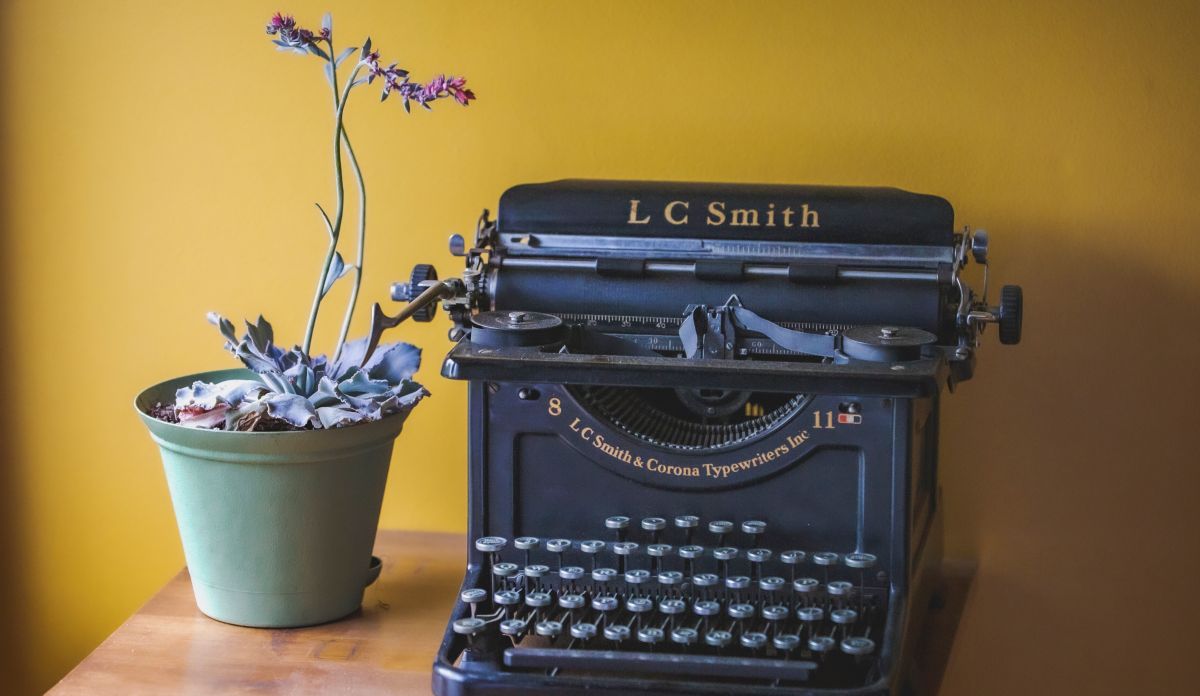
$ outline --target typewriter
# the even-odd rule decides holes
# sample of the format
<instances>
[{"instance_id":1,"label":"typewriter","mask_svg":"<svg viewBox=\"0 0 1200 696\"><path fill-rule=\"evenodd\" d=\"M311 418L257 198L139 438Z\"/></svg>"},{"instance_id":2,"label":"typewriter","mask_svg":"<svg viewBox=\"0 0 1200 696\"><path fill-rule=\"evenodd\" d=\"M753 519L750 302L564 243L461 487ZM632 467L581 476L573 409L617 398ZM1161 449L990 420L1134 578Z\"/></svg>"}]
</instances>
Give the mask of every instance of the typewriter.
<instances>
[{"instance_id":1,"label":"typewriter","mask_svg":"<svg viewBox=\"0 0 1200 696\"><path fill-rule=\"evenodd\" d=\"M461 276L443 280L426 264L392 287L392 299L409 302L395 318L376 307L374 323L379 330L410 317L429 321L439 302L453 323L442 375L469 382L469 541L465 576L433 668L433 691L441 696L473 694L910 694L910 665L941 557L937 455L940 394L972 376L984 329L995 323L1002 344L1021 340L1021 288L1005 285L995 307L987 302L988 237L985 231L956 230L952 206L942 198L887 188L566 180L517 186L502 195L495 221L485 210L472 239L452 235L451 252L466 259ZM966 280L970 262L982 267L976 293Z\"/></svg>"}]
</instances>

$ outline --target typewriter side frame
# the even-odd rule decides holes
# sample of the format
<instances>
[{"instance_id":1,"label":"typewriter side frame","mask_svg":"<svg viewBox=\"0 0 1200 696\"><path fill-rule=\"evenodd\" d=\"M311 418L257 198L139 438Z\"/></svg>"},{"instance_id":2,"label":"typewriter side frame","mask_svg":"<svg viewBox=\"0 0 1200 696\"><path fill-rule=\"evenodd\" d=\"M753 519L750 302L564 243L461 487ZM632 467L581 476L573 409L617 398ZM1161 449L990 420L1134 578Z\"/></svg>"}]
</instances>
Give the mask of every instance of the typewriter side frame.
<instances>
[{"instance_id":1,"label":"typewriter side frame","mask_svg":"<svg viewBox=\"0 0 1200 696\"><path fill-rule=\"evenodd\" d=\"M866 380L847 376L839 370L796 370L796 364L786 366L794 379L804 380L807 393L848 396L845 386L856 385L853 396L881 396L893 399L891 509L893 542L908 550L899 561L905 563L904 573L890 573L888 632L881 644L881 679L874 684L850 690L779 687L686 681L661 682L616 677L550 677L528 672L511 672L497 666L503 650L480 662L465 661L457 667L453 662L466 648L466 640L447 629L434 665L433 686L439 696L464 696L474 694L550 692L557 693L665 694L682 692L751 694L790 693L820 696L912 693L913 676L909 672L920 626L941 559L941 509L937 479L937 431L940 394L946 372L942 360L930 360L913 374L879 373ZM468 503L470 539L488 534L486 500L488 476L489 404L488 382L481 373L494 375L505 384L528 386L531 380L511 379L518 374L541 374L528 369L521 356L505 355L505 351L488 351L483 364L469 364L469 427L473 435L469 447L469 486ZM911 523L914 490L912 471L929 467L929 512L920 528ZM468 544L469 565L462 589L480 586L483 556ZM464 377L454 359L465 354L460 343L448 358L445 372ZM611 381L615 372L602 368L591 372L592 380ZM464 617L467 608L459 602L452 618ZM862 394L864 386L881 393Z\"/></svg>"}]
</instances>

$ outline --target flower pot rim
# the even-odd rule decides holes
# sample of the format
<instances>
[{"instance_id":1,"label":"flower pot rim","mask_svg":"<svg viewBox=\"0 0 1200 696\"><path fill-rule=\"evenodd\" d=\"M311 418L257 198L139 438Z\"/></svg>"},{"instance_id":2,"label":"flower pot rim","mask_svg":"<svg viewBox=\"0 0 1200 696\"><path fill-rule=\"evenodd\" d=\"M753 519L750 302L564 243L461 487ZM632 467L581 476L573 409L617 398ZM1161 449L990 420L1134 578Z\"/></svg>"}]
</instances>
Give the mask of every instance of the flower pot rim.
<instances>
[{"instance_id":1,"label":"flower pot rim","mask_svg":"<svg viewBox=\"0 0 1200 696\"><path fill-rule=\"evenodd\" d=\"M323 441L340 433L354 432L362 436L373 430L399 430L407 418L408 412L392 414L379 420L339 427L308 430L259 431L230 431L219 429L195 428L158 419L151 415L148 410L155 400L152 394L166 390L173 391L179 387L191 385L195 381L217 382L230 379L253 379L261 381L258 374L246 368L225 368L194 373L160 381L140 391L133 400L133 406L135 411L155 436L167 436L171 433L191 438L212 438L214 442L248 438L269 439L277 441L281 438L290 438L293 442L306 438Z\"/></svg>"}]
</instances>

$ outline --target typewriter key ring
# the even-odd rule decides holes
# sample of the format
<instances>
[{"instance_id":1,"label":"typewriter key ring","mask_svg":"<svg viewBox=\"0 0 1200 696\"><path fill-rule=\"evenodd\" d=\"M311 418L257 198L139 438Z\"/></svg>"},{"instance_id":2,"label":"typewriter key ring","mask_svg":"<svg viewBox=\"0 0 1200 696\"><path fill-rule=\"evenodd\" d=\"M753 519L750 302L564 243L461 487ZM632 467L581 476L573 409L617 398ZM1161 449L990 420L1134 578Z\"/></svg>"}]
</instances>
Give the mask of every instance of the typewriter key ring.
<instances>
[{"instance_id":1,"label":"typewriter key ring","mask_svg":"<svg viewBox=\"0 0 1200 696\"><path fill-rule=\"evenodd\" d=\"M477 613L477 605L488 597L488 593L486 590L479 588L470 588L472 589L463 590L460 595L460 600L469 605L470 615L471 618L475 618Z\"/></svg>"},{"instance_id":2,"label":"typewriter key ring","mask_svg":"<svg viewBox=\"0 0 1200 696\"><path fill-rule=\"evenodd\" d=\"M728 576L729 570L729 561L735 559L738 554L738 549L731 547L719 547L714 549L713 554L714 558L719 562L719 574L722 576Z\"/></svg>"},{"instance_id":3,"label":"typewriter key ring","mask_svg":"<svg viewBox=\"0 0 1200 696\"><path fill-rule=\"evenodd\" d=\"M634 542L617 542L612 545L612 549L618 558L618 571L623 574L626 570L626 558L631 555L637 550L639 545Z\"/></svg>"},{"instance_id":4,"label":"typewriter key ring","mask_svg":"<svg viewBox=\"0 0 1200 696\"><path fill-rule=\"evenodd\" d=\"M798 565L803 563L806 558L806 552L799 550L788 550L780 554L780 561L789 566L790 572L790 581L794 583L796 579Z\"/></svg>"},{"instance_id":5,"label":"typewriter key ring","mask_svg":"<svg viewBox=\"0 0 1200 696\"><path fill-rule=\"evenodd\" d=\"M709 630L705 635L705 643L708 645L717 649L718 654L722 654L725 648L732 640L732 635L729 631L716 629L718 630Z\"/></svg>"},{"instance_id":6,"label":"typewriter key ring","mask_svg":"<svg viewBox=\"0 0 1200 696\"><path fill-rule=\"evenodd\" d=\"M829 568L837 564L840 559L840 554L833 552L820 552L812 554L812 559L815 564L824 568L825 578L825 582L828 583L830 578L829 573Z\"/></svg>"},{"instance_id":7,"label":"typewriter key ring","mask_svg":"<svg viewBox=\"0 0 1200 696\"><path fill-rule=\"evenodd\" d=\"M690 545L681 546L678 550L678 554L684 561L684 573L686 577L691 578L694 574L694 560L704 555L704 547L696 545Z\"/></svg>"},{"instance_id":8,"label":"typewriter key ring","mask_svg":"<svg viewBox=\"0 0 1200 696\"><path fill-rule=\"evenodd\" d=\"M648 517L641 521L641 528L649 533L649 544L659 544L659 537L661 532L666 526L666 519L659 517Z\"/></svg>"},{"instance_id":9,"label":"typewriter key ring","mask_svg":"<svg viewBox=\"0 0 1200 696\"><path fill-rule=\"evenodd\" d=\"M537 537L524 536L514 539L514 548L524 551L524 565L529 567L531 559L531 550L538 547L541 542Z\"/></svg>"},{"instance_id":10,"label":"typewriter key ring","mask_svg":"<svg viewBox=\"0 0 1200 696\"><path fill-rule=\"evenodd\" d=\"M709 522L708 528L710 532L716 535L716 541L715 546L720 547L724 547L726 538L732 531L734 527L733 522L722 520Z\"/></svg>"},{"instance_id":11,"label":"typewriter key ring","mask_svg":"<svg viewBox=\"0 0 1200 696\"><path fill-rule=\"evenodd\" d=\"M566 539L550 539L545 542L547 551L555 555L557 559L557 568L561 570L563 563L563 555L571 546L571 542Z\"/></svg>"},{"instance_id":12,"label":"typewriter key ring","mask_svg":"<svg viewBox=\"0 0 1200 696\"><path fill-rule=\"evenodd\" d=\"M597 557L599 553L603 551L606 545L605 542L598 540L589 540L580 542L580 550L591 558L591 569L595 570L597 566Z\"/></svg>"},{"instance_id":13,"label":"typewriter key ring","mask_svg":"<svg viewBox=\"0 0 1200 696\"><path fill-rule=\"evenodd\" d=\"M630 518L626 516L610 516L605 521L605 527L616 531L616 542L623 542L626 540L627 530L630 522Z\"/></svg>"},{"instance_id":14,"label":"typewriter key ring","mask_svg":"<svg viewBox=\"0 0 1200 696\"><path fill-rule=\"evenodd\" d=\"M654 606L653 602L649 598L643 597L630 598L626 602L626 609L632 614L634 630L639 630L642 626L642 615L653 610Z\"/></svg>"},{"instance_id":15,"label":"typewriter key ring","mask_svg":"<svg viewBox=\"0 0 1200 696\"><path fill-rule=\"evenodd\" d=\"M867 570L875 566L878 558L873 554L861 552L854 552L846 555L843 560L848 567L858 569L859 571L859 606L860 610L864 609L865 595L865 575Z\"/></svg>"},{"instance_id":16,"label":"typewriter key ring","mask_svg":"<svg viewBox=\"0 0 1200 696\"><path fill-rule=\"evenodd\" d=\"M699 517L692 515L675 516L674 523L676 527L683 530L684 534L683 545L691 545L693 537L694 531L698 526L700 521Z\"/></svg>"}]
</instances>

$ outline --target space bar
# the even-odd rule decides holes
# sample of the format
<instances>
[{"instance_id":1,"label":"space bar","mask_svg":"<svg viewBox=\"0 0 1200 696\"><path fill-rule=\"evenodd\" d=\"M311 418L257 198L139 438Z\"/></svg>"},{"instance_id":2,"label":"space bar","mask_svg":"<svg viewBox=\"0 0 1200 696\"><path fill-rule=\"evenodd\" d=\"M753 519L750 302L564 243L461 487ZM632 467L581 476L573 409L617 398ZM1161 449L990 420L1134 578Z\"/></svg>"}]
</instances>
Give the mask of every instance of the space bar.
<instances>
[{"instance_id":1,"label":"space bar","mask_svg":"<svg viewBox=\"0 0 1200 696\"><path fill-rule=\"evenodd\" d=\"M504 665L513 668L555 668L590 671L616 671L628 673L685 674L699 676L727 677L798 681L806 680L817 665L813 662L703 655L547 648L507 648L504 653Z\"/></svg>"}]
</instances>

